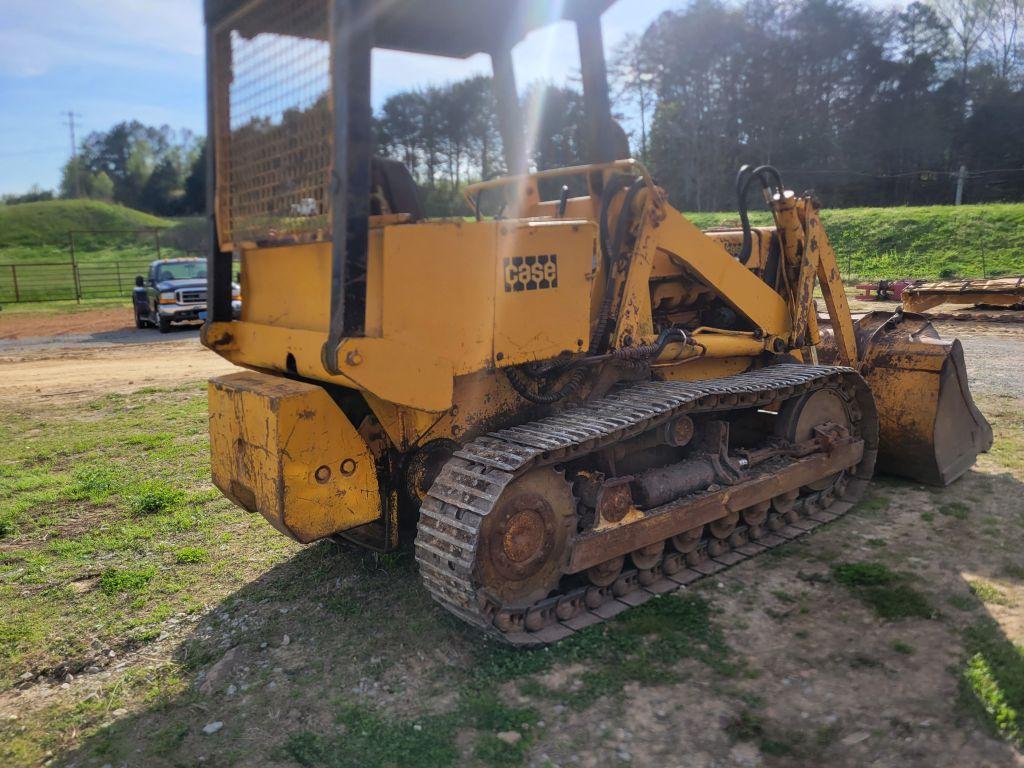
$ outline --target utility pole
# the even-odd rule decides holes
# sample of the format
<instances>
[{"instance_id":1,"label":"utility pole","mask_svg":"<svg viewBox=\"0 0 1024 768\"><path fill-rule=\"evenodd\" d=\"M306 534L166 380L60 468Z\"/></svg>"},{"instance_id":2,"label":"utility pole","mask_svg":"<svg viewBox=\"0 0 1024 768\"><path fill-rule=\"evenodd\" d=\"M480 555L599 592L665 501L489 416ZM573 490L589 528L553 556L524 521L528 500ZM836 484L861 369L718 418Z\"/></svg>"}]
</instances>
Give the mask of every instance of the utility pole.
<instances>
[{"instance_id":1,"label":"utility pole","mask_svg":"<svg viewBox=\"0 0 1024 768\"><path fill-rule=\"evenodd\" d=\"M81 196L80 181L80 171L77 161L77 146L75 128L75 119L82 116L70 110L63 114L67 117L65 124L69 127L70 133L72 171L73 175L74 198L78 198Z\"/></svg>"},{"instance_id":2,"label":"utility pole","mask_svg":"<svg viewBox=\"0 0 1024 768\"><path fill-rule=\"evenodd\" d=\"M957 183L955 203L956 206L962 206L964 188L967 175L967 166L962 164L960 167L957 179Z\"/></svg>"}]
</instances>

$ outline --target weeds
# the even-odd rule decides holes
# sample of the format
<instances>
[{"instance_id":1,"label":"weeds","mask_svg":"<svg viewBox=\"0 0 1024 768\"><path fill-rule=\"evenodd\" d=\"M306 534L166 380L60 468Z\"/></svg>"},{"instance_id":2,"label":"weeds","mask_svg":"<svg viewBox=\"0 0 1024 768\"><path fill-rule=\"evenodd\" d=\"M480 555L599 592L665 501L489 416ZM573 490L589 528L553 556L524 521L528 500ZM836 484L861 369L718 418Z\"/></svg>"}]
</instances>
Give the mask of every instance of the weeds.
<instances>
[{"instance_id":1,"label":"weeds","mask_svg":"<svg viewBox=\"0 0 1024 768\"><path fill-rule=\"evenodd\" d=\"M189 546L179 549L175 554L175 559L178 564L194 564L206 562L210 559L207 551L201 547Z\"/></svg>"},{"instance_id":2,"label":"weeds","mask_svg":"<svg viewBox=\"0 0 1024 768\"><path fill-rule=\"evenodd\" d=\"M833 567L832 574L836 582L848 588L881 618L889 620L908 618L932 618L934 611L926 597L914 589L907 582L909 577L893 572L883 564L870 562L840 564Z\"/></svg>"},{"instance_id":3,"label":"weeds","mask_svg":"<svg viewBox=\"0 0 1024 768\"><path fill-rule=\"evenodd\" d=\"M992 583L979 579L968 581L968 586L975 597L984 603L992 605L997 605L1011 608L1014 604L1013 600L1001 589Z\"/></svg>"},{"instance_id":4,"label":"weeds","mask_svg":"<svg viewBox=\"0 0 1024 768\"><path fill-rule=\"evenodd\" d=\"M952 517L958 520L966 520L969 512L969 507L961 502L950 502L939 507L939 513L945 516Z\"/></svg>"},{"instance_id":5,"label":"weeds","mask_svg":"<svg viewBox=\"0 0 1024 768\"><path fill-rule=\"evenodd\" d=\"M453 739L454 723L452 716L436 716L416 722L386 719L365 708L347 705L337 716L337 721L342 730L332 736L324 736L306 731L291 734L273 757L280 759L289 759L307 768L392 768L396 766L442 768L455 765L458 755Z\"/></svg>"},{"instance_id":6,"label":"weeds","mask_svg":"<svg viewBox=\"0 0 1024 768\"><path fill-rule=\"evenodd\" d=\"M107 499L118 490L122 481L121 474L112 467L92 464L78 465L73 471L71 482L67 489L68 498L74 500L88 500L94 503L99 503Z\"/></svg>"},{"instance_id":7,"label":"weeds","mask_svg":"<svg viewBox=\"0 0 1024 768\"><path fill-rule=\"evenodd\" d=\"M486 686L545 671L555 663L581 662L587 666L571 690L551 692L560 702L582 710L601 697L619 692L626 683L635 682L651 685L663 684L679 679L674 666L683 659L692 658L705 664L721 676L737 675L740 669L730 658L731 652L720 629L713 623L710 605L701 597L671 595L655 599L620 616L616 620L581 631L548 650L532 651L509 651L490 648L477 665L478 684Z\"/></svg>"},{"instance_id":8,"label":"weeds","mask_svg":"<svg viewBox=\"0 0 1024 768\"><path fill-rule=\"evenodd\" d=\"M158 514L170 510L182 501L184 495L182 491L169 485L161 480L148 480L140 483L126 495L126 504L130 513L137 516Z\"/></svg>"},{"instance_id":9,"label":"weeds","mask_svg":"<svg viewBox=\"0 0 1024 768\"><path fill-rule=\"evenodd\" d=\"M154 577L156 570L153 566L131 569L109 568L101 574L99 581L99 587L106 594L112 596L121 593L137 593L146 588Z\"/></svg>"},{"instance_id":10,"label":"weeds","mask_svg":"<svg viewBox=\"0 0 1024 768\"><path fill-rule=\"evenodd\" d=\"M998 624L987 619L972 625L965 633L965 640L968 656L962 675L969 701L988 724L1005 737L1019 746L1024 746L1024 646L1015 646L1003 634Z\"/></svg>"}]
</instances>

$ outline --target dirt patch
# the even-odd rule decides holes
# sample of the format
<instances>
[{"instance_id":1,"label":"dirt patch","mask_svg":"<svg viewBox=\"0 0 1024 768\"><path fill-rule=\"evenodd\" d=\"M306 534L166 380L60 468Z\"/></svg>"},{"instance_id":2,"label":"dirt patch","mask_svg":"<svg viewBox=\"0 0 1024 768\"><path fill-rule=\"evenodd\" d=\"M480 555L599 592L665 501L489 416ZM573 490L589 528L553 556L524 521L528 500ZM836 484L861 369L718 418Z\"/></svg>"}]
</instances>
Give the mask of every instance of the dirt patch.
<instances>
[{"instance_id":1,"label":"dirt patch","mask_svg":"<svg viewBox=\"0 0 1024 768\"><path fill-rule=\"evenodd\" d=\"M186 339L145 344L70 348L26 348L0 354L0 402L21 403L90 400L111 392L131 392L147 387L171 387L205 380L210 377L225 374L239 369L205 348L193 335Z\"/></svg>"},{"instance_id":2,"label":"dirt patch","mask_svg":"<svg viewBox=\"0 0 1024 768\"><path fill-rule=\"evenodd\" d=\"M93 310L63 314L19 313L0 312L0 340L9 340L42 337L56 337L77 334L103 333L135 328L131 306L125 308Z\"/></svg>"}]
</instances>

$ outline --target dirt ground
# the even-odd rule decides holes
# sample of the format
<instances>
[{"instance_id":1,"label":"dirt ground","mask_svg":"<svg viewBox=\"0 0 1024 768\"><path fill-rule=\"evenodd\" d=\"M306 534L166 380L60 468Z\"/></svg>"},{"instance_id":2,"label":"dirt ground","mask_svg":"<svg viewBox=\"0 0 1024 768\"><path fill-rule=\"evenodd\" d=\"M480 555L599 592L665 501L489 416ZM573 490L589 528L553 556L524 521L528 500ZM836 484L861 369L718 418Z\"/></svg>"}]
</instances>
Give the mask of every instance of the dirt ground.
<instances>
[{"instance_id":1,"label":"dirt ground","mask_svg":"<svg viewBox=\"0 0 1024 768\"><path fill-rule=\"evenodd\" d=\"M637 675L580 705L580 694L595 685L585 659L559 660L501 678L467 678L466 671L492 652L439 612L414 585L410 565L392 569L330 545L288 549L272 568L243 561L223 564L246 583L221 597L208 599L197 615L174 614L155 641L108 664L100 647L94 672L53 679L42 677L0 693L0 723L26 721L51 707L87 701L131 671L141 675L180 661L198 643L205 659L178 696L140 697L103 713L101 720L115 735L65 736L40 762L68 766L357 766L331 751L356 749L361 739L414 739L424 753L395 765L433 765L424 734L441 727L438 713L452 706L454 679L471 689L481 679L524 712L524 722L492 726L503 744L522 741L516 762L467 744L466 731L455 728L459 765L698 767L702 768L820 766L1024 766L1024 756L984 723L965 698L962 670L974 628L991 621L1002 643L1024 644L1024 423L1024 326L942 323L940 333L962 338L973 391L997 432L997 449L954 486L940 491L882 478L855 511L811 536L716 575L687 592L710 605L714 650L680 658L661 682ZM0 325L0 406L37 416L47 403L86 402L108 394L188 384L232 368L200 346L194 329L168 335L122 327L106 312L59 338L41 333L42 326ZM927 598L931 614L897 620L883 619L831 578L836 562L884 561ZM337 712L355 702L381 714L387 727L367 719L347 721ZM339 601L348 596L373 606L365 612ZM315 571L319 586L306 589L300 577ZM728 665L713 660L728 648Z\"/></svg>"},{"instance_id":2,"label":"dirt ground","mask_svg":"<svg viewBox=\"0 0 1024 768\"><path fill-rule=\"evenodd\" d=\"M129 392L148 387L167 387L229 372L235 367L200 346L196 325L173 326L171 333L164 335L153 329L138 330L134 326L130 308L86 311L70 314L0 314L0 401L88 400L100 392Z\"/></svg>"},{"instance_id":3,"label":"dirt ground","mask_svg":"<svg viewBox=\"0 0 1024 768\"><path fill-rule=\"evenodd\" d=\"M88 310L73 313L13 312L9 310L0 314L0 340L7 340L33 338L78 336L134 330L134 326L130 308L123 308Z\"/></svg>"}]
</instances>

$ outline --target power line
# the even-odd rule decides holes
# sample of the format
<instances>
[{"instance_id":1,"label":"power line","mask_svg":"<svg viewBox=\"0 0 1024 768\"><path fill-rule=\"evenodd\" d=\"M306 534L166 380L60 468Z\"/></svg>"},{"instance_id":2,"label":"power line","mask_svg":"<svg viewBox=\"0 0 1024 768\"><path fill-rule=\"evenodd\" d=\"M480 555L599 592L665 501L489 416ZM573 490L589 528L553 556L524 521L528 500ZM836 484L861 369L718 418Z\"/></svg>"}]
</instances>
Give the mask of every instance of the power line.
<instances>
[{"instance_id":1,"label":"power line","mask_svg":"<svg viewBox=\"0 0 1024 768\"><path fill-rule=\"evenodd\" d=\"M960 171L940 171L927 169L889 174L872 173L868 172L843 169L781 169L783 173L794 175L839 175L858 176L877 180L933 176L956 178L960 176ZM1024 168L1005 168L1001 169L992 169L968 172L967 177L970 178L998 174L1024 173Z\"/></svg>"}]
</instances>

